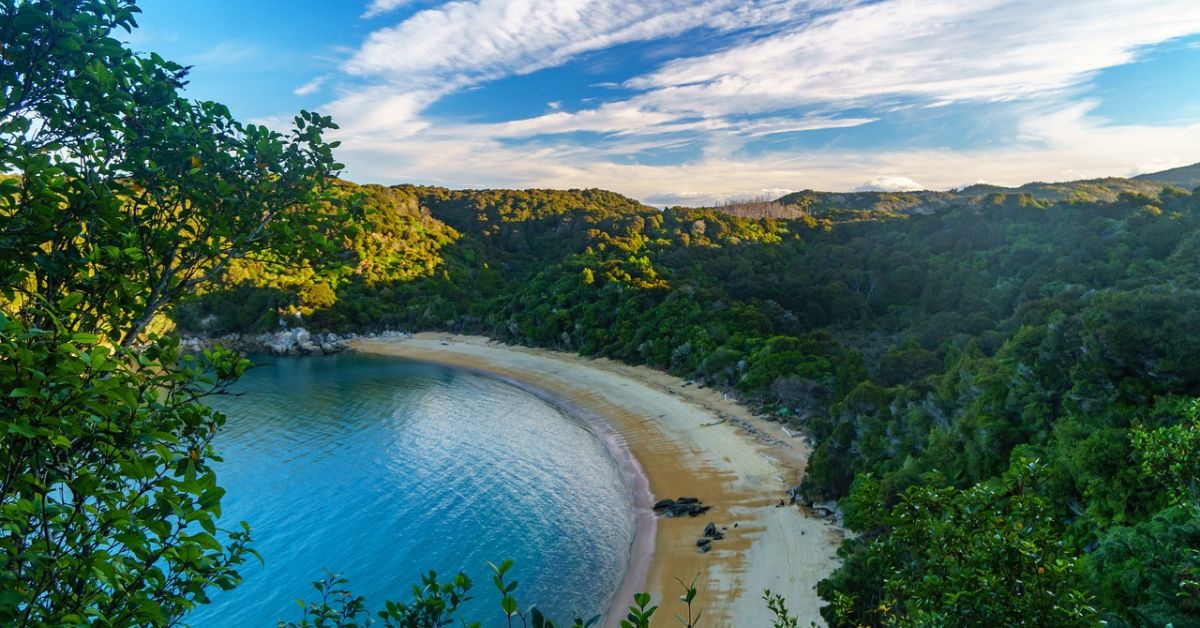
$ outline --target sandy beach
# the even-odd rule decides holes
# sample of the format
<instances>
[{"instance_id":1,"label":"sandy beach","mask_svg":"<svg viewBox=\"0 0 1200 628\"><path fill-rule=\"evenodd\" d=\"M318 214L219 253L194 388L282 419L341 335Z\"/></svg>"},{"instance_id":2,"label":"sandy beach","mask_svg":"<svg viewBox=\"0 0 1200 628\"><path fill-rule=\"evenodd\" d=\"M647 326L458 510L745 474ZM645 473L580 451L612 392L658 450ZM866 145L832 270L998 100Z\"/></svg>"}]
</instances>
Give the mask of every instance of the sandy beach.
<instances>
[{"instance_id":1,"label":"sandy beach","mask_svg":"<svg viewBox=\"0 0 1200 628\"><path fill-rule=\"evenodd\" d=\"M593 427L620 459L626 451L633 468L623 469L634 493L638 530L625 583L617 594L617 607L624 608L634 591L649 591L661 606L656 617L673 622L672 614L684 612L679 581L696 579L704 626L770 626L770 615L761 597L765 588L783 594L803 625L820 620L815 585L835 568L840 531L827 520L810 516L796 506L777 507L787 488L800 482L809 451L802 438L788 438L780 425L754 417L750 412L712 389L702 388L656 370L556 352L504 345L479 337L424 333L412 337L357 340L351 347L356 350L454 366L492 374L558 400L574 415L596 420ZM698 518L655 518L649 507L655 499L696 496L714 508ZM713 542L711 551L702 555L695 544L708 521L727 529L725 539ZM612 613L605 625L616 625L623 614Z\"/></svg>"}]
</instances>

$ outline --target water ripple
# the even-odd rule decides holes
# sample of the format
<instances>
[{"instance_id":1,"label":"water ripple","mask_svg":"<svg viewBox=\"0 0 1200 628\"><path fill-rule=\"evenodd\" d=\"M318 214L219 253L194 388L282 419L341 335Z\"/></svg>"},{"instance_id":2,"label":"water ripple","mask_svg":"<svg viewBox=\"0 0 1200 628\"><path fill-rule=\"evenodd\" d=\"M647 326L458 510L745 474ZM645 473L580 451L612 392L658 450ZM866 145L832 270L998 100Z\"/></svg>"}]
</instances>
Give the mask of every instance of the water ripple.
<instances>
[{"instance_id":1,"label":"water ripple","mask_svg":"<svg viewBox=\"0 0 1200 628\"><path fill-rule=\"evenodd\" d=\"M450 369L368 356L278 360L252 370L239 386L246 395L220 398L216 404L231 417L217 444L225 460L219 467L221 483L229 490L223 504L227 521L249 520L265 564L244 568L245 583L233 592L215 594L214 603L187 618L193 626L272 626L279 618L296 618L294 599L312 597L309 582L321 577L323 567L344 574L371 605L409 595L409 585L430 568L447 575L464 570L478 583L473 615L486 619L484 626L506 625L495 610L499 600L491 591L486 562L514 558L523 600L560 616L600 611L622 576L633 531L630 500L613 460L593 435L543 401L503 382Z\"/></svg>"}]
</instances>

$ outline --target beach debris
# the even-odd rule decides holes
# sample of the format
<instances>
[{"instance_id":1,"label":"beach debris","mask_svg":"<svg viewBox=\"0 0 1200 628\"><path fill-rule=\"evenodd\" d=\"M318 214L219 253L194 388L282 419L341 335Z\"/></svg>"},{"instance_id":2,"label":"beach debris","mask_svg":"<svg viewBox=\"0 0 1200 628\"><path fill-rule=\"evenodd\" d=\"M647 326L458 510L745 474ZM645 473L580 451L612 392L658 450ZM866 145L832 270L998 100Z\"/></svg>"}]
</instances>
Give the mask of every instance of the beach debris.
<instances>
[{"instance_id":1,"label":"beach debris","mask_svg":"<svg viewBox=\"0 0 1200 628\"><path fill-rule=\"evenodd\" d=\"M711 506L703 504L698 498L685 496L674 499L664 499L659 501L654 504L653 509L658 515L670 518L683 516L696 517L710 510Z\"/></svg>"},{"instance_id":2,"label":"beach debris","mask_svg":"<svg viewBox=\"0 0 1200 628\"><path fill-rule=\"evenodd\" d=\"M695 542L698 547L702 547L709 544L713 539L705 537L702 537Z\"/></svg>"},{"instance_id":3,"label":"beach debris","mask_svg":"<svg viewBox=\"0 0 1200 628\"><path fill-rule=\"evenodd\" d=\"M703 554L709 552L711 549L711 545L707 544L703 544L705 545L700 545L698 549L699 553Z\"/></svg>"}]
</instances>

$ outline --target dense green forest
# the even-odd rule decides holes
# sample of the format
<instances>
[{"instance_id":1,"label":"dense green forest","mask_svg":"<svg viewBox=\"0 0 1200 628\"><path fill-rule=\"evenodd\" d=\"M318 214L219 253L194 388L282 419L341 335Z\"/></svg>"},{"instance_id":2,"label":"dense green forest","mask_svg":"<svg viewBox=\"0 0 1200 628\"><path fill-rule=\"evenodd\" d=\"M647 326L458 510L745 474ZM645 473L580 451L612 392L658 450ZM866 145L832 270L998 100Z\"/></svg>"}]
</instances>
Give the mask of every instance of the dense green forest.
<instances>
[{"instance_id":1,"label":"dense green forest","mask_svg":"<svg viewBox=\"0 0 1200 628\"><path fill-rule=\"evenodd\" d=\"M1200 409L1200 200L1194 167L1138 178L902 194L801 192L766 203L662 210L601 190L454 190L414 186L361 186L338 180L329 118L302 111L287 133L238 123L222 105L183 98L187 69L154 55L134 55L113 34L134 28L137 7L125 0L0 0L0 337L0 623L18 625L167 625L238 581L238 566L254 555L247 528L219 529L221 495L212 440L225 419L202 402L237 379L248 362L224 350L185 356L167 325L189 334L253 333L300 325L313 331L450 330L646 364L719 387L808 432L815 447L803 488L811 500L839 499L853 535L842 547L843 567L818 587L833 625L1200 625ZM387 626L443 625L470 587L460 577L438 582L432 574L408 604L390 603L380 617ZM365 618L361 603L332 579L319 585L326 602L304 607L305 623L336 626ZM639 594L627 625L646 626L655 607ZM496 575L506 614L517 607L502 563ZM766 597L782 626L795 626L779 596Z\"/></svg>"},{"instance_id":2,"label":"dense green forest","mask_svg":"<svg viewBox=\"0 0 1200 628\"><path fill-rule=\"evenodd\" d=\"M178 308L174 320L189 333L272 330L282 322L318 331L443 330L486 334L513 343L549 347L649 365L727 389L807 431L816 445L803 488L812 500L840 499L856 536L841 549L846 565L820 588L835 623L906 623L925 611L954 622L1004 614L959 594L993 588L997 578L1024 588L1020 566L1073 600L1081 623L1102 617L1112 625L1200 625L1200 603L1189 583L1200 566L1200 514L1191 500L1172 498L1170 482L1195 483L1195 457L1154 462L1153 439L1196 439L1194 398L1200 393L1200 196L1163 181L1104 179L1098 181L939 193L797 193L778 200L796 219L741 217L736 204L718 209L652 208L603 190L453 190L413 186L341 186L360 203L362 217L342 243L342 265L325 273L301 274L260 262L231 267L227 286ZM957 526L964 538L984 537L995 528L1027 526L1041 537L1015 535L1003 551L1036 553L1004 564L974 563L970 556L918 556L897 541L919 524L904 510L923 500L937 502L941 526ZM906 585L930 576L939 584L918 592ZM967 508L988 517L962 519Z\"/></svg>"}]
</instances>

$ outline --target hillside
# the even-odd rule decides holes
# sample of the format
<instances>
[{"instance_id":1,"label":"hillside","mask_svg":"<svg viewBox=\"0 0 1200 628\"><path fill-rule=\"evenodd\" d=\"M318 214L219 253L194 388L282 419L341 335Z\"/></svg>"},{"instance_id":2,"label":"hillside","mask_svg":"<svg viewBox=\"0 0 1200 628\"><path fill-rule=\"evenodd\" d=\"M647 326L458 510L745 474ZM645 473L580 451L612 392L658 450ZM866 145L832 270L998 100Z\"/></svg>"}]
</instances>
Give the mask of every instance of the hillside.
<instances>
[{"instance_id":1,"label":"hillside","mask_svg":"<svg viewBox=\"0 0 1200 628\"><path fill-rule=\"evenodd\" d=\"M840 222L895 217L899 215L928 213L954 205L966 205L986 208L1013 204L1047 206L1063 202L1076 203L1113 203L1124 193L1153 197L1172 187L1186 192L1200 186L1200 163L1190 166L1128 178L1110 177L1064 182L1034 182L1015 187L978 184L951 191L879 192L858 192L840 193L806 190L785 195L768 203L758 202L733 202L714 208L729 214L748 217L796 218L803 215Z\"/></svg>"},{"instance_id":2,"label":"hillside","mask_svg":"<svg viewBox=\"0 0 1200 628\"><path fill-rule=\"evenodd\" d=\"M810 208L797 219L740 217L719 209L649 208L617 194L595 190L456 190L344 185L347 196L359 195L367 210L346 236L342 268L280 283L280 274L239 262L228 274L228 286L175 310L180 329L196 334L276 328L281 322L317 331L444 330L488 335L512 343L548 347L652 366L737 394L760 410L807 431L815 445L803 489L810 500L841 499L850 526L862 533L844 547L845 567L821 589L825 598L854 601L835 612L869 623L884 585L875 566L890 539L903 539L904 521L885 514L901 495L923 490L953 509L955 490L1007 482L1036 459L1037 514L1049 522L1044 541L1069 568L1055 574L1059 584L1087 591L1112 626L1200 619L1200 609L1179 596L1177 575L1200 565L1190 550L1200 538L1200 515L1173 507L1162 484L1137 472L1142 459L1133 444L1140 430L1185 429L1200 391L1200 337L1200 198L1165 183L1106 179L1068 184L1033 184L1005 192L831 194L802 192L778 201ZM1012 495L1000 492L975 505L1004 517ZM987 534L968 526L968 540ZM1137 588L1123 586L1136 573Z\"/></svg>"},{"instance_id":3,"label":"hillside","mask_svg":"<svg viewBox=\"0 0 1200 628\"><path fill-rule=\"evenodd\" d=\"M1135 180L1165 183L1190 190L1200 187L1200 163L1158 172L1145 174L1134 177Z\"/></svg>"}]
</instances>

